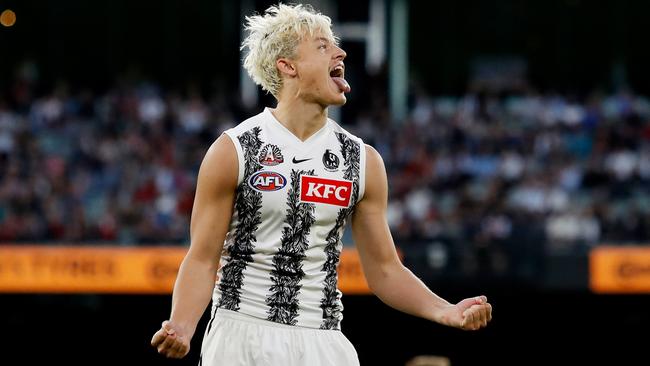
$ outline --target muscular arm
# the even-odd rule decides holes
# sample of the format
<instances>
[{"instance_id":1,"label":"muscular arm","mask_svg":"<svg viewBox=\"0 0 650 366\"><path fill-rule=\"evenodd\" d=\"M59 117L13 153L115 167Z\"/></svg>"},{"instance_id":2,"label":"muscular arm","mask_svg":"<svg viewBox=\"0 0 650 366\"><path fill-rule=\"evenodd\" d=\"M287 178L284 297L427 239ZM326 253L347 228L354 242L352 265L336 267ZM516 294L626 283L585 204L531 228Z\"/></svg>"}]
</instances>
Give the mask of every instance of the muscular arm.
<instances>
[{"instance_id":1,"label":"muscular arm","mask_svg":"<svg viewBox=\"0 0 650 366\"><path fill-rule=\"evenodd\" d=\"M233 143L226 134L220 136L210 148L206 154L199 171L190 227L191 244L187 254L181 264L175 284L172 299L172 307L170 320L163 323L163 327L153 336L152 345L158 348L158 352L169 357L179 358L185 356L189 350L189 343L196 329L197 324L209 303L214 285L224 239L231 219L238 174L238 167L236 151Z\"/></svg>"},{"instance_id":2,"label":"muscular arm","mask_svg":"<svg viewBox=\"0 0 650 366\"><path fill-rule=\"evenodd\" d=\"M386 219L386 214L388 191L385 167L379 154L371 146L366 146L367 157L366 174L366 186L363 199L358 203L352 218L352 227L354 240L359 252L365 276L372 291L386 304L400 311L446 325L466 329L478 329L486 324L491 318L491 306L484 296L465 299L457 304L451 304L428 289L410 270L403 266L397 254Z\"/></svg>"}]
</instances>

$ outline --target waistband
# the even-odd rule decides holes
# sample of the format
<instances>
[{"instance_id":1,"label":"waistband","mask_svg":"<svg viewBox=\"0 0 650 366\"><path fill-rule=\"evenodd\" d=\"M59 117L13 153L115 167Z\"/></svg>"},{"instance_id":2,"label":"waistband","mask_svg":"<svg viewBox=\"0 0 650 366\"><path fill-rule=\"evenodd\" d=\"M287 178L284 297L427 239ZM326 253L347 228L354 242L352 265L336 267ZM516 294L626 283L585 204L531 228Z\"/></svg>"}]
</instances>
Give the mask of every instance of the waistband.
<instances>
[{"instance_id":1,"label":"waistband","mask_svg":"<svg viewBox=\"0 0 650 366\"><path fill-rule=\"evenodd\" d=\"M216 311L215 318L229 319L265 326L297 331L312 331L323 332L338 331L336 330L331 330L298 326L284 324L275 322L234 311L222 308L217 308Z\"/></svg>"}]
</instances>

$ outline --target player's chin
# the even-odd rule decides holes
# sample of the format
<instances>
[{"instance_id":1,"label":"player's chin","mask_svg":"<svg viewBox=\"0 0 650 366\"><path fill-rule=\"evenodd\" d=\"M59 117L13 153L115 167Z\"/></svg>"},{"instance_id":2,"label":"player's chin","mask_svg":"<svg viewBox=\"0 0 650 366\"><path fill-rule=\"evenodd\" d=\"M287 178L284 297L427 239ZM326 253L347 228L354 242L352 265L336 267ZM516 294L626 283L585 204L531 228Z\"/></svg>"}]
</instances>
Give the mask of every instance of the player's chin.
<instances>
[{"instance_id":1,"label":"player's chin","mask_svg":"<svg viewBox=\"0 0 650 366\"><path fill-rule=\"evenodd\" d=\"M338 85L337 85L330 79L329 84L330 82L330 94L329 99L330 99L328 104L334 106L342 106L347 103L347 99L344 92L339 89Z\"/></svg>"},{"instance_id":2,"label":"player's chin","mask_svg":"<svg viewBox=\"0 0 650 366\"><path fill-rule=\"evenodd\" d=\"M335 106L342 106L346 104L347 100L346 96L343 94L345 93L341 93L335 97L330 104L330 105Z\"/></svg>"},{"instance_id":3,"label":"player's chin","mask_svg":"<svg viewBox=\"0 0 650 366\"><path fill-rule=\"evenodd\" d=\"M331 102L330 101L330 105L337 106L341 106L347 103L347 97L346 97L344 92L342 92L337 89L332 94L330 98Z\"/></svg>"}]
</instances>

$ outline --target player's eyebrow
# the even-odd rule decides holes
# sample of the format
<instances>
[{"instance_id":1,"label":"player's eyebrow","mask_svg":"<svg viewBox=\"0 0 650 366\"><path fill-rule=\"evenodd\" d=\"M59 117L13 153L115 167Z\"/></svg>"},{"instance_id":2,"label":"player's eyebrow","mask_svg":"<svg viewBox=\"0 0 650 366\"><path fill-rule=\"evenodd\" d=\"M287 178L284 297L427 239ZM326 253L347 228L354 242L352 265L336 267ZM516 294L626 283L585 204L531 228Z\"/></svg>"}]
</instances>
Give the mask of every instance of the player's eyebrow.
<instances>
[{"instance_id":1,"label":"player's eyebrow","mask_svg":"<svg viewBox=\"0 0 650 366\"><path fill-rule=\"evenodd\" d=\"M333 41L325 37L317 37L313 40L316 42L321 42L321 41L326 43L331 44L332 42Z\"/></svg>"}]
</instances>

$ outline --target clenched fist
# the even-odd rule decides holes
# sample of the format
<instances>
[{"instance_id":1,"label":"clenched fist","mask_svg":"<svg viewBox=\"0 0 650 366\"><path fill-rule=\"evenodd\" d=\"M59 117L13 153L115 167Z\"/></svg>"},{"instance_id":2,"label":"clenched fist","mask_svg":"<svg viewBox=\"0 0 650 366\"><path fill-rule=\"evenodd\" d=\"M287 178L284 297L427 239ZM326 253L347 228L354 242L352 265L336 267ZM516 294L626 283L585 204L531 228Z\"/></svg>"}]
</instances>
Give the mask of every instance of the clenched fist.
<instances>
[{"instance_id":1,"label":"clenched fist","mask_svg":"<svg viewBox=\"0 0 650 366\"><path fill-rule=\"evenodd\" d=\"M160 330L155 333L151 341L151 345L157 348L157 352L169 358L175 358L179 359L188 354L190 347L190 341L187 336L183 334L181 330L176 328L170 321L164 321Z\"/></svg>"},{"instance_id":2,"label":"clenched fist","mask_svg":"<svg viewBox=\"0 0 650 366\"><path fill-rule=\"evenodd\" d=\"M487 298L484 296L479 296L462 300L455 305L451 305L442 310L441 319L441 323L450 326L466 330L477 330L486 326L488 322L492 319L492 306L487 302Z\"/></svg>"}]
</instances>

